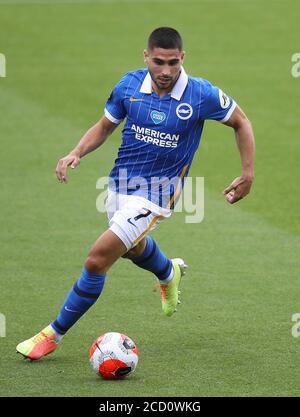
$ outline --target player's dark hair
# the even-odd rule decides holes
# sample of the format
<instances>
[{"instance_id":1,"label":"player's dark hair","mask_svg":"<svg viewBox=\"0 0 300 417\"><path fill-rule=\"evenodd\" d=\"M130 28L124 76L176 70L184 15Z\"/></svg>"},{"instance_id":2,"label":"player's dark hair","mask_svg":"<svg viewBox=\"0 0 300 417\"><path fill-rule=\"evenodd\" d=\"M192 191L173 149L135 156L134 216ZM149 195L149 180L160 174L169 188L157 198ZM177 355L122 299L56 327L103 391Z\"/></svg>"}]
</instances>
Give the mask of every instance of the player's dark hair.
<instances>
[{"instance_id":1,"label":"player's dark hair","mask_svg":"<svg viewBox=\"0 0 300 417\"><path fill-rule=\"evenodd\" d=\"M179 51L182 51L183 45L182 39L178 31L172 28L168 27L161 27L154 30L150 35L148 41L148 49L151 50L156 47L166 49L179 49Z\"/></svg>"}]
</instances>

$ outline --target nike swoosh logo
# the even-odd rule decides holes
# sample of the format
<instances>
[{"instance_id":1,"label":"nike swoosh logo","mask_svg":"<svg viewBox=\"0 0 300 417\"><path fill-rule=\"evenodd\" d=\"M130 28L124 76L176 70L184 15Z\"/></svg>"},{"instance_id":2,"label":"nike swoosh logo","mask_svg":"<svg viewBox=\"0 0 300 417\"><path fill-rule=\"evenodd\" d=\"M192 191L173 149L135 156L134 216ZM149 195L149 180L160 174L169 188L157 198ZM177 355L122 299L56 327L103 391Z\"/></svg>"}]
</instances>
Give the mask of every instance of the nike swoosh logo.
<instances>
[{"instance_id":1,"label":"nike swoosh logo","mask_svg":"<svg viewBox=\"0 0 300 417\"><path fill-rule=\"evenodd\" d=\"M143 101L143 99L142 98L138 99L140 98L135 98L131 96L129 100L131 101L129 102L136 102Z\"/></svg>"},{"instance_id":2,"label":"nike swoosh logo","mask_svg":"<svg viewBox=\"0 0 300 417\"><path fill-rule=\"evenodd\" d=\"M138 227L133 223L131 222L131 218L128 218L127 221L132 225L136 227Z\"/></svg>"},{"instance_id":3,"label":"nike swoosh logo","mask_svg":"<svg viewBox=\"0 0 300 417\"><path fill-rule=\"evenodd\" d=\"M71 309L68 309L65 305L65 308L64 306L65 310L69 312L77 313L79 312Z\"/></svg>"}]
</instances>

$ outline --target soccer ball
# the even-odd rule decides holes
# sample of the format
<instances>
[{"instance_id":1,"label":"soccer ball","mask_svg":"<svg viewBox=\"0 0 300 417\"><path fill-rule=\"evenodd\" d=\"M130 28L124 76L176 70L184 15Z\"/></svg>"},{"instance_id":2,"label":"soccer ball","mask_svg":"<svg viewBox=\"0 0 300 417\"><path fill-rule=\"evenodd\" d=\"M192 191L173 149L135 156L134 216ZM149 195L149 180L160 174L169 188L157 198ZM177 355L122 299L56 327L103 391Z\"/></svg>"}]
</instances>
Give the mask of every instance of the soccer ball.
<instances>
[{"instance_id":1,"label":"soccer ball","mask_svg":"<svg viewBox=\"0 0 300 417\"><path fill-rule=\"evenodd\" d=\"M134 342L126 335L116 332L109 332L102 335L95 340L90 349L89 354L90 365L94 371L105 379L123 379L135 371L138 361L138 350Z\"/></svg>"}]
</instances>

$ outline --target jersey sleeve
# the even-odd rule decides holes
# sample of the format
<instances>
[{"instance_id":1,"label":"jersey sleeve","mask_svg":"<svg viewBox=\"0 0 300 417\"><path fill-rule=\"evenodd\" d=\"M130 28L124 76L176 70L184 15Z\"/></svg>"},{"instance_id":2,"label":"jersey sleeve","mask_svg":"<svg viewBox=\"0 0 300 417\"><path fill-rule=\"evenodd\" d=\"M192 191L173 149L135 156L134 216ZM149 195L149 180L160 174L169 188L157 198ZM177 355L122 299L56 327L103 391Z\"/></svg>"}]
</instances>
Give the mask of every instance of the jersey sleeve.
<instances>
[{"instance_id":1,"label":"jersey sleeve","mask_svg":"<svg viewBox=\"0 0 300 417\"><path fill-rule=\"evenodd\" d=\"M202 88L203 93L201 107L202 109L201 114L201 118L204 120L208 119L213 120L219 121L224 123L229 119L234 110L236 106L236 102L229 96L224 93L219 87L213 86L208 80L204 80L203 90Z\"/></svg>"},{"instance_id":2,"label":"jersey sleeve","mask_svg":"<svg viewBox=\"0 0 300 417\"><path fill-rule=\"evenodd\" d=\"M104 112L106 117L112 122L116 124L120 124L126 116L126 109L124 105L124 100L127 82L126 84L126 76L124 76L118 83L114 88L110 96L107 100L105 107L105 111Z\"/></svg>"}]
</instances>

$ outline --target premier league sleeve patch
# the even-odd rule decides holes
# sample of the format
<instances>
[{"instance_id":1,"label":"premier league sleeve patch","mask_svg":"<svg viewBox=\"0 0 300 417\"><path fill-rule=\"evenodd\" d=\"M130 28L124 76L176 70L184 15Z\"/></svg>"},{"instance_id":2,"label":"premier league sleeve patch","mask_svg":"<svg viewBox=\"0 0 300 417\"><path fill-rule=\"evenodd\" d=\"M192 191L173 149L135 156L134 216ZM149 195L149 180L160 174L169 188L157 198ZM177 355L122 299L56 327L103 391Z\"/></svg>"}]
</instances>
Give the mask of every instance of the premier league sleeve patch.
<instances>
[{"instance_id":1,"label":"premier league sleeve patch","mask_svg":"<svg viewBox=\"0 0 300 417\"><path fill-rule=\"evenodd\" d=\"M213 85L207 80L201 80L202 94L200 117L203 120L215 120L224 123L226 122L234 110L236 104L232 98L228 95L223 92L219 87Z\"/></svg>"},{"instance_id":2,"label":"premier league sleeve patch","mask_svg":"<svg viewBox=\"0 0 300 417\"><path fill-rule=\"evenodd\" d=\"M230 100L228 96L220 89L219 90L219 94L220 104L223 109L224 109L228 108L230 104Z\"/></svg>"}]
</instances>

